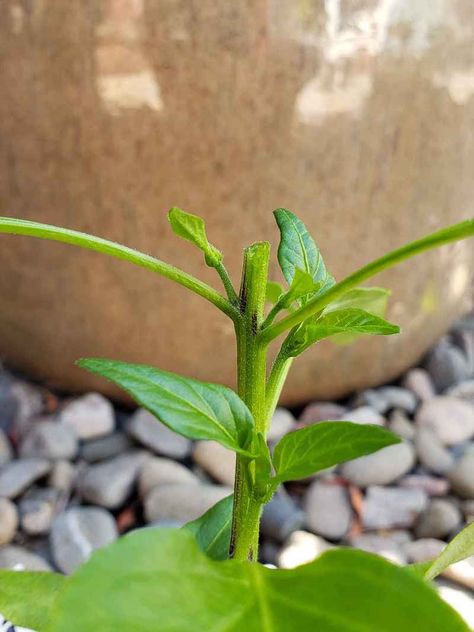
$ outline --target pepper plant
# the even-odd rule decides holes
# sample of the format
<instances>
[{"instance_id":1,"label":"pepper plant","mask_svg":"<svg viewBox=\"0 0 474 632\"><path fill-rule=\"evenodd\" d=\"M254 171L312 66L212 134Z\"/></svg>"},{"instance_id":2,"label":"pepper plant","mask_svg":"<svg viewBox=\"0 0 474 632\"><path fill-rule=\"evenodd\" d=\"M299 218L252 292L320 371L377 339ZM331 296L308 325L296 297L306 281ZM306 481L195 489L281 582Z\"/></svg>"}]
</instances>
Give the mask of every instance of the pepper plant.
<instances>
[{"instance_id":1,"label":"pepper plant","mask_svg":"<svg viewBox=\"0 0 474 632\"><path fill-rule=\"evenodd\" d=\"M0 611L16 623L49 632L70 632L87 630L179 631L240 630L258 631L315 630L323 632L373 632L428 629L432 632L455 632L469 629L457 614L439 598L428 582L452 563L474 553L474 526L467 527L434 562L402 569L371 553L335 548L311 563L292 570L272 570L258 564L259 525L262 509L283 482L306 478L332 466L399 442L399 438L381 426L329 420L289 433L270 451L265 437L292 361L314 344L326 338L350 340L361 335L394 335L400 328L383 318L389 294L385 289L360 285L382 270L429 249L474 235L474 220L465 221L404 246L372 262L337 283L327 270L320 252L304 224L292 212L281 208L274 212L280 232L278 259L286 286L268 280L270 243L256 242L244 250L240 289L235 288L223 262L223 254L208 241L203 219L174 207L168 214L172 230L202 251L207 265L215 269L222 282L225 295L178 268L125 246L79 232L24 220L0 217L0 232L37 237L77 245L135 263L180 284L210 302L234 322L237 352L237 392L220 385L207 383L147 366L100 358L79 359L79 366L117 384L170 429L193 440L214 440L236 453L235 493L217 504L199 519L178 530L152 528L137 530L97 553L68 579L53 573L0 571ZM270 367L267 359L270 344L281 341Z\"/></svg>"}]
</instances>

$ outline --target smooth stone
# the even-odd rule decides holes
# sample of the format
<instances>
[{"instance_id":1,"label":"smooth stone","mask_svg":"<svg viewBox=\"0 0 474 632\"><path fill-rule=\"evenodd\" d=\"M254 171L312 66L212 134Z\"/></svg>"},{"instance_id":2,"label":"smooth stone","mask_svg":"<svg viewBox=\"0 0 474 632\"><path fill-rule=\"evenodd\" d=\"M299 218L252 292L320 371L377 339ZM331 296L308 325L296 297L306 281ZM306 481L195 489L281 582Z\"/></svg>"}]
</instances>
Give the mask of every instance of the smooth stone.
<instances>
[{"instance_id":1,"label":"smooth stone","mask_svg":"<svg viewBox=\"0 0 474 632\"><path fill-rule=\"evenodd\" d=\"M48 485L53 488L65 494L69 494L74 486L76 479L76 473L77 475L76 467L68 461L64 460L60 460L53 463L48 479Z\"/></svg>"},{"instance_id":2,"label":"smooth stone","mask_svg":"<svg viewBox=\"0 0 474 632\"><path fill-rule=\"evenodd\" d=\"M54 421L41 421L34 424L24 437L21 443L19 453L21 457L38 457L52 460L73 459L77 453L78 447L78 440L72 428Z\"/></svg>"},{"instance_id":3,"label":"smooth stone","mask_svg":"<svg viewBox=\"0 0 474 632\"><path fill-rule=\"evenodd\" d=\"M437 578L436 581L436 587L441 598L449 604L461 617L466 623L469 630L474 630L474 595L472 589L467 589L452 582Z\"/></svg>"},{"instance_id":4,"label":"smooth stone","mask_svg":"<svg viewBox=\"0 0 474 632\"><path fill-rule=\"evenodd\" d=\"M11 460L13 456L13 452L12 447L4 431L0 429L0 468Z\"/></svg>"},{"instance_id":5,"label":"smooth stone","mask_svg":"<svg viewBox=\"0 0 474 632\"><path fill-rule=\"evenodd\" d=\"M354 406L361 407L366 406L376 411L381 414L384 414L388 409L388 405L386 399L381 395L377 389L366 389L360 393L354 398L353 402Z\"/></svg>"},{"instance_id":6,"label":"smooth stone","mask_svg":"<svg viewBox=\"0 0 474 632\"><path fill-rule=\"evenodd\" d=\"M462 515L460 510L454 503L444 499L433 499L430 503L427 509L419 517L415 527L415 533L418 538L437 538L441 539L456 531L460 526L462 522Z\"/></svg>"},{"instance_id":7,"label":"smooth stone","mask_svg":"<svg viewBox=\"0 0 474 632\"><path fill-rule=\"evenodd\" d=\"M130 495L138 477L141 468L150 455L144 451L138 451L116 457L98 464L88 466L78 480L77 488L83 499L90 503L110 509L116 509L123 505Z\"/></svg>"},{"instance_id":8,"label":"smooth stone","mask_svg":"<svg viewBox=\"0 0 474 632\"><path fill-rule=\"evenodd\" d=\"M452 344L444 337L429 351L424 361L424 366L430 374L437 390L442 391L451 386L467 379L470 377L470 369L469 362L465 354L457 347Z\"/></svg>"},{"instance_id":9,"label":"smooth stone","mask_svg":"<svg viewBox=\"0 0 474 632\"><path fill-rule=\"evenodd\" d=\"M431 560L439 556L446 546L446 543L441 540L433 538L421 538L414 541L408 542L403 545L403 550L407 557L409 563L420 563Z\"/></svg>"},{"instance_id":10,"label":"smooth stone","mask_svg":"<svg viewBox=\"0 0 474 632\"><path fill-rule=\"evenodd\" d=\"M6 464L0 471L0 497L14 498L19 495L35 482L49 473L51 466L47 460L38 458L25 458L16 460Z\"/></svg>"},{"instance_id":11,"label":"smooth stone","mask_svg":"<svg viewBox=\"0 0 474 632\"><path fill-rule=\"evenodd\" d=\"M464 442L474 436L474 407L462 400L446 396L438 396L428 401L424 402L418 411L416 417L416 423L418 427L431 429L437 436L443 444L448 446Z\"/></svg>"},{"instance_id":12,"label":"smooth stone","mask_svg":"<svg viewBox=\"0 0 474 632\"><path fill-rule=\"evenodd\" d=\"M404 475L412 469L415 463L415 451L411 443L404 442L397 444L388 446L372 454L364 456L358 458L347 462L342 465L341 472L342 476L352 483L361 487L366 487L370 485L388 485Z\"/></svg>"},{"instance_id":13,"label":"smooth stone","mask_svg":"<svg viewBox=\"0 0 474 632\"><path fill-rule=\"evenodd\" d=\"M0 568L15 570L38 571L51 571L53 570L50 564L42 557L20 546L14 545L9 545L4 547L0 548Z\"/></svg>"},{"instance_id":14,"label":"smooth stone","mask_svg":"<svg viewBox=\"0 0 474 632\"><path fill-rule=\"evenodd\" d=\"M439 474L444 474L452 468L455 462L454 457L445 447L431 429L427 428L418 428L415 437L415 445L418 458L422 465L430 471Z\"/></svg>"},{"instance_id":15,"label":"smooth stone","mask_svg":"<svg viewBox=\"0 0 474 632\"><path fill-rule=\"evenodd\" d=\"M306 531L300 530L292 533L289 538L282 548L277 559L279 568L289 569L295 568L303 564L309 563L317 558L325 552L334 547L321 537Z\"/></svg>"},{"instance_id":16,"label":"smooth stone","mask_svg":"<svg viewBox=\"0 0 474 632\"><path fill-rule=\"evenodd\" d=\"M409 440L414 439L415 433L415 427L413 423L409 420L404 412L400 410L396 409L390 414L388 426L391 431L399 436L404 439Z\"/></svg>"},{"instance_id":17,"label":"smooth stone","mask_svg":"<svg viewBox=\"0 0 474 632\"><path fill-rule=\"evenodd\" d=\"M11 386L11 391L17 403L17 408L13 426L17 435L20 439L29 428L32 419L42 414L44 408L43 391L30 383L17 381Z\"/></svg>"},{"instance_id":18,"label":"smooth stone","mask_svg":"<svg viewBox=\"0 0 474 632\"><path fill-rule=\"evenodd\" d=\"M114 432L114 433L95 439L86 442L81 446L80 457L89 463L93 463L114 457L129 451L133 445L128 436L120 432Z\"/></svg>"},{"instance_id":19,"label":"smooth stone","mask_svg":"<svg viewBox=\"0 0 474 632\"><path fill-rule=\"evenodd\" d=\"M190 440L174 432L155 418L151 413L141 407L132 416L128 423L127 430L131 437L146 447L158 454L177 459L183 459L191 454L192 444Z\"/></svg>"},{"instance_id":20,"label":"smooth stone","mask_svg":"<svg viewBox=\"0 0 474 632\"><path fill-rule=\"evenodd\" d=\"M338 420L344 417L347 411L346 408L338 404L330 402L314 402L306 406L298 421L306 425L311 425L322 421L331 420Z\"/></svg>"},{"instance_id":21,"label":"smooth stone","mask_svg":"<svg viewBox=\"0 0 474 632\"><path fill-rule=\"evenodd\" d=\"M386 403L385 410L379 412L383 413L392 409L400 409L409 414L413 414L417 407L418 402L417 398L413 392L407 389L395 386L384 386L377 389L378 394Z\"/></svg>"},{"instance_id":22,"label":"smooth stone","mask_svg":"<svg viewBox=\"0 0 474 632\"><path fill-rule=\"evenodd\" d=\"M472 380L467 380L451 387L445 391L445 395L463 400L464 400L471 405L474 406L474 379L470 379Z\"/></svg>"},{"instance_id":23,"label":"smooth stone","mask_svg":"<svg viewBox=\"0 0 474 632\"><path fill-rule=\"evenodd\" d=\"M170 459L155 456L148 459L141 468L138 479L138 488L139 494L142 499L154 488L163 485L178 483L187 484L200 484L199 479L191 470L180 463Z\"/></svg>"},{"instance_id":24,"label":"smooth stone","mask_svg":"<svg viewBox=\"0 0 474 632\"><path fill-rule=\"evenodd\" d=\"M384 417L378 412L374 409L370 407L366 406L361 406L345 413L344 418L345 421L351 421L355 423L362 424L373 424L377 425L384 426L386 421Z\"/></svg>"},{"instance_id":25,"label":"smooth stone","mask_svg":"<svg viewBox=\"0 0 474 632\"><path fill-rule=\"evenodd\" d=\"M219 483L230 486L234 486L235 468L236 458L235 453L214 441L200 441L195 444L193 455L193 460L200 466Z\"/></svg>"},{"instance_id":26,"label":"smooth stone","mask_svg":"<svg viewBox=\"0 0 474 632\"><path fill-rule=\"evenodd\" d=\"M144 504L144 511L147 522L152 523L160 520L169 519L187 522L198 518L219 501L232 493L232 488L219 485L190 484L177 483L179 484L162 485L153 489L147 494Z\"/></svg>"},{"instance_id":27,"label":"smooth stone","mask_svg":"<svg viewBox=\"0 0 474 632\"><path fill-rule=\"evenodd\" d=\"M455 493L463 498L474 499L474 451L467 451L464 455L448 473L448 479Z\"/></svg>"},{"instance_id":28,"label":"smooth stone","mask_svg":"<svg viewBox=\"0 0 474 632\"><path fill-rule=\"evenodd\" d=\"M292 430L295 429L296 421L292 413L288 410L284 408L278 407L273 414L267 436L268 442L275 443Z\"/></svg>"},{"instance_id":29,"label":"smooth stone","mask_svg":"<svg viewBox=\"0 0 474 632\"><path fill-rule=\"evenodd\" d=\"M11 542L16 534L19 522L17 507L8 498L0 498L0 547L7 545Z\"/></svg>"},{"instance_id":30,"label":"smooth stone","mask_svg":"<svg viewBox=\"0 0 474 632\"><path fill-rule=\"evenodd\" d=\"M113 542L118 536L116 524L112 515L104 509L96 507L75 507L61 514L54 520L50 536L51 551L55 563L60 570L67 574L71 573L89 558L94 551Z\"/></svg>"},{"instance_id":31,"label":"smooth stone","mask_svg":"<svg viewBox=\"0 0 474 632\"><path fill-rule=\"evenodd\" d=\"M58 494L57 490L51 489L34 489L29 492L20 500L19 507L21 529L29 535L44 535L49 533L55 515L58 498Z\"/></svg>"},{"instance_id":32,"label":"smooth stone","mask_svg":"<svg viewBox=\"0 0 474 632\"><path fill-rule=\"evenodd\" d=\"M315 533L331 540L337 540L342 538L349 530L352 520L353 514L348 494L346 489L338 485L326 484L315 480L309 487L305 495L304 502L304 507L306 514L306 524L309 529Z\"/></svg>"},{"instance_id":33,"label":"smooth stone","mask_svg":"<svg viewBox=\"0 0 474 632\"><path fill-rule=\"evenodd\" d=\"M112 433L115 426L115 419L114 410L111 403L104 397L98 393L89 393L68 403L62 410L60 414L60 421L73 429L77 437L82 440L88 440L97 438Z\"/></svg>"},{"instance_id":34,"label":"smooth stone","mask_svg":"<svg viewBox=\"0 0 474 632\"><path fill-rule=\"evenodd\" d=\"M398 486L413 489L420 489L430 496L444 496L450 491L450 483L444 478L436 477L425 474L412 474L404 477L398 481Z\"/></svg>"},{"instance_id":35,"label":"smooth stone","mask_svg":"<svg viewBox=\"0 0 474 632\"><path fill-rule=\"evenodd\" d=\"M461 505L463 513L465 517L467 523L469 524L474 521L474 499L472 500L467 500L462 502Z\"/></svg>"},{"instance_id":36,"label":"smooth stone","mask_svg":"<svg viewBox=\"0 0 474 632\"><path fill-rule=\"evenodd\" d=\"M430 375L424 368L414 368L407 372L402 382L403 387L412 391L421 402L425 401L430 399L436 395L436 391Z\"/></svg>"},{"instance_id":37,"label":"smooth stone","mask_svg":"<svg viewBox=\"0 0 474 632\"><path fill-rule=\"evenodd\" d=\"M8 432L13 426L17 412L18 404L12 392L13 378L5 371L0 366L0 430Z\"/></svg>"},{"instance_id":38,"label":"smooth stone","mask_svg":"<svg viewBox=\"0 0 474 632\"><path fill-rule=\"evenodd\" d=\"M364 527L368 529L403 528L408 528L413 526L419 514L426 509L428 502L428 497L422 490L371 486L368 488L367 493L362 505L362 520Z\"/></svg>"},{"instance_id":39,"label":"smooth stone","mask_svg":"<svg viewBox=\"0 0 474 632\"><path fill-rule=\"evenodd\" d=\"M466 559L460 561L453 564L447 569L443 573L444 576L449 578L459 584L467 587L472 591L474 591L474 554Z\"/></svg>"},{"instance_id":40,"label":"smooth stone","mask_svg":"<svg viewBox=\"0 0 474 632\"><path fill-rule=\"evenodd\" d=\"M305 521L305 514L295 503L289 495L278 492L264 507L261 522L261 532L264 537L279 541L283 541L293 532L301 528Z\"/></svg>"},{"instance_id":41,"label":"smooth stone","mask_svg":"<svg viewBox=\"0 0 474 632\"><path fill-rule=\"evenodd\" d=\"M354 547L372 553L379 555L389 560L394 563L402 565L407 563L407 558L402 549L402 542L399 538L389 535L379 535L364 533L350 538L350 544ZM409 534L406 541L410 541Z\"/></svg>"}]
</instances>

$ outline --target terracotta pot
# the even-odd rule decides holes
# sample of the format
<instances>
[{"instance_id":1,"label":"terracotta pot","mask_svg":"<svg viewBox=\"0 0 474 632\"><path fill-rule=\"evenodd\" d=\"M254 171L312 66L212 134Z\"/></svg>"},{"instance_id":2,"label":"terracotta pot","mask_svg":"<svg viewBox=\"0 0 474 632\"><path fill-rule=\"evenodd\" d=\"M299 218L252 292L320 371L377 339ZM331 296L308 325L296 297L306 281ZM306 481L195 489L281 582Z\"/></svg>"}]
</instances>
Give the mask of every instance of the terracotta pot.
<instances>
[{"instance_id":1,"label":"terracotta pot","mask_svg":"<svg viewBox=\"0 0 474 632\"><path fill-rule=\"evenodd\" d=\"M474 195L473 163L474 85L473 49L474 18L471 1L349 0L342 2L248 2L117 0L70 3L52 0L32 3L5 2L0 5L1 86L0 113L0 212L85 230L155 254L215 283L214 277L191 246L171 237L165 212L173 204L206 216L210 238L225 251L227 265L237 280L243 245L260 238L278 239L271 210L284 205L299 214L313 232L336 278L401 243L472 215ZM94 355L148 363L205 379L233 383L234 352L231 323L200 299L147 272L103 256L27 238L2 236L0 254L0 354L10 363L65 389L81 390L97 387L90 376L72 366L77 357ZM466 307L474 257L473 243L464 242L425 255L373 280L394 290L390 318L403 326L403 335L386 339L365 339L348 348L323 344L302 356L295 366L285 396L287 402L338 395L394 377L416 359ZM274 256L272 275L280 277Z\"/></svg>"}]
</instances>

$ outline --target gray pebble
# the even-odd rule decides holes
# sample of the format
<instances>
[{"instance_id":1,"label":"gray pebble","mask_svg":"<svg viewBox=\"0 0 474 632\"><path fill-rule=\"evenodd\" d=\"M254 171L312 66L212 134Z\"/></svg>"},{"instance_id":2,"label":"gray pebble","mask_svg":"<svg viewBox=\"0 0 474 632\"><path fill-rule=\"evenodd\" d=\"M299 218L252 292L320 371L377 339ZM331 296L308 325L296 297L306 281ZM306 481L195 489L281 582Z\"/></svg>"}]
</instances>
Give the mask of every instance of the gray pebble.
<instances>
[{"instance_id":1,"label":"gray pebble","mask_svg":"<svg viewBox=\"0 0 474 632\"><path fill-rule=\"evenodd\" d=\"M21 443L19 452L21 457L37 457L54 460L66 459L73 459L77 453L78 447L78 441L73 430L68 426L52 421L40 421L33 424L27 433Z\"/></svg>"},{"instance_id":2,"label":"gray pebble","mask_svg":"<svg viewBox=\"0 0 474 632\"><path fill-rule=\"evenodd\" d=\"M232 493L232 488L215 485L198 485L194 484L182 484L162 485L151 490L145 498L144 509L147 522L153 523L159 520L169 519L187 522L198 518L219 501Z\"/></svg>"},{"instance_id":3,"label":"gray pebble","mask_svg":"<svg viewBox=\"0 0 474 632\"><path fill-rule=\"evenodd\" d=\"M115 419L113 407L107 399L98 393L89 393L68 403L63 409L60 414L60 422L68 426L73 429L77 437L82 440L89 440L109 434L113 432L115 425Z\"/></svg>"},{"instance_id":4,"label":"gray pebble","mask_svg":"<svg viewBox=\"0 0 474 632\"><path fill-rule=\"evenodd\" d=\"M366 497L363 503L362 516L362 521L365 528L370 529L378 529L395 528L399 527L408 528L413 526L419 514L425 510L428 504L428 497L423 491L415 489L411 489L380 487L373 486L368 488Z\"/></svg>"},{"instance_id":5,"label":"gray pebble","mask_svg":"<svg viewBox=\"0 0 474 632\"><path fill-rule=\"evenodd\" d=\"M138 479L138 486L139 494L142 499L154 488L162 485L178 483L191 484L201 484L196 475L189 469L180 463L173 460L161 457L151 457L145 462L140 471Z\"/></svg>"},{"instance_id":6,"label":"gray pebble","mask_svg":"<svg viewBox=\"0 0 474 632\"><path fill-rule=\"evenodd\" d=\"M264 536L273 540L279 541L283 541L293 532L299 529L303 526L305 519L305 514L295 503L289 495L281 493L276 493L269 503L265 505L262 516L261 525L261 531Z\"/></svg>"},{"instance_id":7,"label":"gray pebble","mask_svg":"<svg viewBox=\"0 0 474 632\"><path fill-rule=\"evenodd\" d=\"M417 398L413 392L407 389L395 386L384 386L377 389L377 393L385 400L386 404L385 410L379 412L384 413L389 410L394 409L400 409L409 414L413 414L417 406Z\"/></svg>"},{"instance_id":8,"label":"gray pebble","mask_svg":"<svg viewBox=\"0 0 474 632\"><path fill-rule=\"evenodd\" d=\"M407 561L407 557L402 548L404 542L400 538L389 535L380 535L364 533L356 536L350 539L351 546L365 551L379 555L389 560L394 563L404 565ZM405 542L409 542L411 538L408 533Z\"/></svg>"},{"instance_id":9,"label":"gray pebble","mask_svg":"<svg viewBox=\"0 0 474 632\"><path fill-rule=\"evenodd\" d=\"M417 538L444 538L453 533L460 527L462 520L462 515L460 510L454 503L444 499L433 499L424 513L420 515L416 525L415 531Z\"/></svg>"},{"instance_id":10,"label":"gray pebble","mask_svg":"<svg viewBox=\"0 0 474 632\"><path fill-rule=\"evenodd\" d=\"M22 547L14 545L9 545L4 547L0 548L0 568L16 570L41 571L51 571L52 569L51 565L43 558L37 554L33 553Z\"/></svg>"},{"instance_id":11,"label":"gray pebble","mask_svg":"<svg viewBox=\"0 0 474 632\"><path fill-rule=\"evenodd\" d=\"M125 433L116 432L109 435L85 442L81 448L80 457L88 462L93 463L117 456L130 450L134 446Z\"/></svg>"},{"instance_id":12,"label":"gray pebble","mask_svg":"<svg viewBox=\"0 0 474 632\"><path fill-rule=\"evenodd\" d=\"M379 413L383 415L388 409L387 401L378 390L374 389L366 389L358 394L353 401L354 406L361 407L368 407Z\"/></svg>"},{"instance_id":13,"label":"gray pebble","mask_svg":"<svg viewBox=\"0 0 474 632\"><path fill-rule=\"evenodd\" d=\"M299 419L300 422L306 425L311 425L322 421L331 420L338 420L344 418L347 411L346 408L338 404L330 402L313 402L306 407Z\"/></svg>"},{"instance_id":14,"label":"gray pebble","mask_svg":"<svg viewBox=\"0 0 474 632\"><path fill-rule=\"evenodd\" d=\"M445 391L445 395L457 398L465 401L474 407L474 379L470 379L472 380L467 380L451 387Z\"/></svg>"},{"instance_id":15,"label":"gray pebble","mask_svg":"<svg viewBox=\"0 0 474 632\"><path fill-rule=\"evenodd\" d=\"M268 442L275 443L278 441L289 432L295 428L296 421L292 413L288 410L284 408L276 408L271 420L267 438Z\"/></svg>"},{"instance_id":16,"label":"gray pebble","mask_svg":"<svg viewBox=\"0 0 474 632\"><path fill-rule=\"evenodd\" d=\"M16 534L18 526L18 512L15 504L6 498L0 498L0 547L7 545L11 542Z\"/></svg>"},{"instance_id":17,"label":"gray pebble","mask_svg":"<svg viewBox=\"0 0 474 632\"><path fill-rule=\"evenodd\" d=\"M331 540L337 540L342 538L349 530L352 520L352 510L348 494L346 489L338 485L332 485L316 481L311 484L306 493L304 502L304 506L306 513L306 524L310 530L322 536Z\"/></svg>"},{"instance_id":18,"label":"gray pebble","mask_svg":"<svg viewBox=\"0 0 474 632\"><path fill-rule=\"evenodd\" d=\"M474 499L474 451L468 450L464 455L448 473L448 479L451 484L452 488L461 498Z\"/></svg>"},{"instance_id":19,"label":"gray pebble","mask_svg":"<svg viewBox=\"0 0 474 632\"><path fill-rule=\"evenodd\" d=\"M411 443L407 442L393 445L384 448L375 453L346 462L341 469L341 474L350 482L361 487L366 487L370 485L387 485L393 482L411 470L415 463L415 452Z\"/></svg>"},{"instance_id":20,"label":"gray pebble","mask_svg":"<svg viewBox=\"0 0 474 632\"><path fill-rule=\"evenodd\" d=\"M449 482L444 478L432 476L425 474L412 474L404 477L398 481L398 486L413 489L420 489L425 492L429 496L444 496L449 492L450 488Z\"/></svg>"},{"instance_id":21,"label":"gray pebble","mask_svg":"<svg viewBox=\"0 0 474 632\"><path fill-rule=\"evenodd\" d=\"M391 431L399 436L404 439L410 440L414 439L415 433L415 427L413 423L409 420L404 412L400 410L396 409L390 414L388 427Z\"/></svg>"},{"instance_id":22,"label":"gray pebble","mask_svg":"<svg viewBox=\"0 0 474 632\"><path fill-rule=\"evenodd\" d=\"M179 459L183 459L190 455L192 444L190 440L182 436L175 433L166 426L160 422L150 413L144 409L138 409L131 418L128 425L127 430L131 437L156 453L173 458Z\"/></svg>"},{"instance_id":23,"label":"gray pebble","mask_svg":"<svg viewBox=\"0 0 474 632\"><path fill-rule=\"evenodd\" d=\"M474 407L464 401L452 397L442 396L438 396L428 401L424 402L418 411L416 417L416 423L419 428L428 428L432 430L443 444L448 446L464 442L474 436Z\"/></svg>"},{"instance_id":24,"label":"gray pebble","mask_svg":"<svg viewBox=\"0 0 474 632\"><path fill-rule=\"evenodd\" d=\"M432 538L422 538L415 541L409 542L403 545L403 549L410 563L420 563L431 560L439 556L446 546L446 543L438 539Z\"/></svg>"},{"instance_id":25,"label":"gray pebble","mask_svg":"<svg viewBox=\"0 0 474 632\"><path fill-rule=\"evenodd\" d=\"M436 388L440 391L444 390L449 387L470 377L470 369L469 362L465 354L458 348L444 338L429 352L424 362L425 367L431 376Z\"/></svg>"},{"instance_id":26,"label":"gray pebble","mask_svg":"<svg viewBox=\"0 0 474 632\"><path fill-rule=\"evenodd\" d=\"M403 386L407 389L411 390L420 401L425 401L430 399L436 395L435 389L429 373L425 369L419 368L409 370L403 380Z\"/></svg>"},{"instance_id":27,"label":"gray pebble","mask_svg":"<svg viewBox=\"0 0 474 632\"><path fill-rule=\"evenodd\" d=\"M61 571L67 574L71 573L89 558L94 551L113 542L118 536L116 525L113 516L105 509L94 507L75 507L60 515L54 520L50 537L51 548L54 562Z\"/></svg>"},{"instance_id":28,"label":"gray pebble","mask_svg":"<svg viewBox=\"0 0 474 632\"><path fill-rule=\"evenodd\" d=\"M422 465L430 471L439 474L443 474L450 470L454 464L454 457L443 445L435 433L430 428L422 428L417 430L415 437L415 445L418 458Z\"/></svg>"},{"instance_id":29,"label":"gray pebble","mask_svg":"<svg viewBox=\"0 0 474 632\"><path fill-rule=\"evenodd\" d=\"M18 437L22 437L29 428L32 419L36 417L42 413L44 408L43 395L43 391L34 385L17 381L11 386L11 392L17 403L17 408L14 423L15 430Z\"/></svg>"},{"instance_id":30,"label":"gray pebble","mask_svg":"<svg viewBox=\"0 0 474 632\"><path fill-rule=\"evenodd\" d=\"M60 460L53 463L48 479L48 485L53 488L67 495L70 493L75 483L76 477L76 467L68 461L64 460Z\"/></svg>"},{"instance_id":31,"label":"gray pebble","mask_svg":"<svg viewBox=\"0 0 474 632\"><path fill-rule=\"evenodd\" d=\"M45 535L49 533L55 515L58 498L58 493L55 489L35 489L31 490L21 499L19 504L20 520L22 531L29 535Z\"/></svg>"},{"instance_id":32,"label":"gray pebble","mask_svg":"<svg viewBox=\"0 0 474 632\"><path fill-rule=\"evenodd\" d=\"M35 482L45 476L50 471L51 467L50 463L46 459L32 458L27 458L9 462L0 470L0 497L14 498L19 495Z\"/></svg>"},{"instance_id":33,"label":"gray pebble","mask_svg":"<svg viewBox=\"0 0 474 632\"><path fill-rule=\"evenodd\" d=\"M8 439L5 433L0 428L0 467L7 463L11 460L13 455L12 448Z\"/></svg>"},{"instance_id":34,"label":"gray pebble","mask_svg":"<svg viewBox=\"0 0 474 632\"><path fill-rule=\"evenodd\" d=\"M347 412L344 416L344 420L349 421L360 424L373 424L377 425L384 426L386 421L384 417L378 412L374 409L367 406L362 406Z\"/></svg>"},{"instance_id":35,"label":"gray pebble","mask_svg":"<svg viewBox=\"0 0 474 632\"><path fill-rule=\"evenodd\" d=\"M323 538L307 531L295 531L290 536L288 540L284 545L281 550L278 557L278 566L281 568L291 569L310 562L314 560L328 550L334 547Z\"/></svg>"},{"instance_id":36,"label":"gray pebble","mask_svg":"<svg viewBox=\"0 0 474 632\"><path fill-rule=\"evenodd\" d=\"M198 441L194 447L193 456L194 461L218 482L229 486L233 486L234 482L236 458L235 453L214 441Z\"/></svg>"}]
</instances>

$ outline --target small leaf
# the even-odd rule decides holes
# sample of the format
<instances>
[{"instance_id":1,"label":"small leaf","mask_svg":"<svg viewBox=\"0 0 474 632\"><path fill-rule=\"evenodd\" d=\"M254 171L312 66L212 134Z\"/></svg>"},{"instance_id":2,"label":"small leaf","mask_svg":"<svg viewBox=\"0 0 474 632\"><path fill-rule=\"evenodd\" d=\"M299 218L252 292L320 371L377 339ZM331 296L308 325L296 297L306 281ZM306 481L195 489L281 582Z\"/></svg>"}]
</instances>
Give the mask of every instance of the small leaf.
<instances>
[{"instance_id":1,"label":"small leaf","mask_svg":"<svg viewBox=\"0 0 474 632\"><path fill-rule=\"evenodd\" d=\"M56 573L0 570L0 612L16 625L41 631L45 629L49 620L52 608L57 596L66 583L66 578Z\"/></svg>"},{"instance_id":2,"label":"small leaf","mask_svg":"<svg viewBox=\"0 0 474 632\"><path fill-rule=\"evenodd\" d=\"M228 559L231 534L233 506L233 495L230 495L217 503L199 518L186 524L183 528L193 533L200 548L210 558L216 560L223 560Z\"/></svg>"},{"instance_id":3,"label":"small leaf","mask_svg":"<svg viewBox=\"0 0 474 632\"><path fill-rule=\"evenodd\" d=\"M257 443L255 450L259 456L252 462L253 472L253 481L254 491L257 496L267 502L267 495L271 489L272 461L269 449L267 443L263 434L260 431L257 436Z\"/></svg>"},{"instance_id":4,"label":"small leaf","mask_svg":"<svg viewBox=\"0 0 474 632\"><path fill-rule=\"evenodd\" d=\"M463 560L474 555L474 523L471 523L458 534L446 547L442 552L432 563L425 574L425 579L429 580L433 579L453 564Z\"/></svg>"},{"instance_id":5,"label":"small leaf","mask_svg":"<svg viewBox=\"0 0 474 632\"><path fill-rule=\"evenodd\" d=\"M321 288L321 283L314 281L311 275L307 272L302 271L298 268L296 268L294 274L291 284L288 290L284 295L280 297L280 300L282 307L288 307L295 301L316 294Z\"/></svg>"},{"instance_id":6,"label":"small leaf","mask_svg":"<svg viewBox=\"0 0 474 632\"><path fill-rule=\"evenodd\" d=\"M388 301L390 295L390 291L384 288L376 287L361 287L350 290L334 301L329 304L324 310L324 314L337 310L351 308L359 308L378 316L383 317L385 314Z\"/></svg>"},{"instance_id":7,"label":"small leaf","mask_svg":"<svg viewBox=\"0 0 474 632\"><path fill-rule=\"evenodd\" d=\"M317 319L311 318L304 322L294 334L290 336L285 344L288 355L295 356L300 354L315 343L325 338L339 334L393 335L400 332L399 327L388 322L381 318L361 309L353 308L348 308L327 313Z\"/></svg>"},{"instance_id":8,"label":"small leaf","mask_svg":"<svg viewBox=\"0 0 474 632\"><path fill-rule=\"evenodd\" d=\"M195 440L210 439L217 441L229 449L251 456L248 449L255 435L252 415L240 398L230 388L183 377L148 366L96 358L78 360L77 364L93 373L103 376L121 387L133 397L136 402L151 412L160 421L179 434Z\"/></svg>"},{"instance_id":9,"label":"small leaf","mask_svg":"<svg viewBox=\"0 0 474 632\"><path fill-rule=\"evenodd\" d=\"M209 243L206 233L204 220L198 216L186 212L174 206L168 213L168 217L172 228L175 234L191 242L204 252L207 265L214 267L219 264L222 259L222 253L216 248Z\"/></svg>"},{"instance_id":10,"label":"small leaf","mask_svg":"<svg viewBox=\"0 0 474 632\"><path fill-rule=\"evenodd\" d=\"M70 578L55 607L54 620L49 632L83 632L87 630L149 632L208 631L285 632L291 630L331 632L468 632L468 628L456 612L439 597L429 584L378 556L361 551L340 549L327 552L315 561L292 570L271 570L257 563L211 560L202 553L192 535L181 529L143 529L123 537L110 546L98 551Z\"/></svg>"},{"instance_id":11,"label":"small leaf","mask_svg":"<svg viewBox=\"0 0 474 632\"><path fill-rule=\"evenodd\" d=\"M266 301L272 304L276 304L281 296L284 292L283 287L279 283L272 281L267 281L266 292Z\"/></svg>"},{"instance_id":12,"label":"small leaf","mask_svg":"<svg viewBox=\"0 0 474 632\"><path fill-rule=\"evenodd\" d=\"M308 427L291 432L284 436L276 446L273 455L273 464L276 472L275 483L304 478L339 463L373 453L380 449L400 442L400 438L382 427L368 424L362 425L345 421L328 421L318 423Z\"/></svg>"},{"instance_id":13,"label":"small leaf","mask_svg":"<svg viewBox=\"0 0 474 632\"><path fill-rule=\"evenodd\" d=\"M279 228L281 237L278 252L278 260L284 276L290 286L297 269L308 273L315 282L319 282L324 289L335 283L334 279L328 274L321 254L303 222L288 210L280 208L273 212Z\"/></svg>"}]
</instances>

